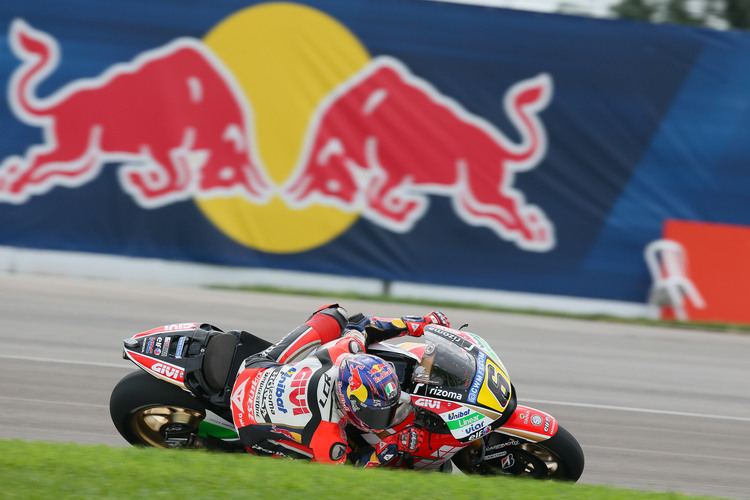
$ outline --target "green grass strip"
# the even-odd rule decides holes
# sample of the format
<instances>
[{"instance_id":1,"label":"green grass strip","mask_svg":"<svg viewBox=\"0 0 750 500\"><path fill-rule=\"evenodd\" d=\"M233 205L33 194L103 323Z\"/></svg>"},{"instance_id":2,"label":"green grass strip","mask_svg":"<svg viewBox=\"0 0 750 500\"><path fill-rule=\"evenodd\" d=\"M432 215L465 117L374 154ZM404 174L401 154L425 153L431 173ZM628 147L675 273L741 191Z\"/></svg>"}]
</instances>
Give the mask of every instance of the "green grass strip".
<instances>
[{"instance_id":1,"label":"green grass strip","mask_svg":"<svg viewBox=\"0 0 750 500\"><path fill-rule=\"evenodd\" d=\"M102 499L226 499L242 498L284 500L307 499L409 499L423 498L436 500L473 498L594 500L599 499L626 499L653 500L699 498L673 493L656 493L579 484L559 483L500 477L481 477L395 470L364 470L346 466L336 467L297 461L256 457L242 454L224 454L195 451L171 450L39 442L0 439L0 499L43 499L93 498Z\"/></svg>"}]
</instances>

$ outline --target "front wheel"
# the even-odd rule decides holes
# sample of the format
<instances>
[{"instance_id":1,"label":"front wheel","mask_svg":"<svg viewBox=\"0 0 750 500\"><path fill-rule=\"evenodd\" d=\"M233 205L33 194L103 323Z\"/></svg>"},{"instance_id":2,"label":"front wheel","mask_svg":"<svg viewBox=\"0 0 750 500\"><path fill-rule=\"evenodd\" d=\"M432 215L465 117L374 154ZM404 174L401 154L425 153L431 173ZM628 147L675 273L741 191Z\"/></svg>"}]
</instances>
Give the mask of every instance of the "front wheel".
<instances>
[{"instance_id":1,"label":"front wheel","mask_svg":"<svg viewBox=\"0 0 750 500\"><path fill-rule=\"evenodd\" d=\"M131 444L163 448L192 447L196 445L195 438L200 424L206 416L205 407L189 393L173 385L155 378L144 371L138 370L127 375L115 386L110 399L110 412L113 423L121 435Z\"/></svg>"},{"instance_id":2,"label":"front wheel","mask_svg":"<svg viewBox=\"0 0 750 500\"><path fill-rule=\"evenodd\" d=\"M534 442L496 432L490 434L484 438L483 457L477 457L476 451L467 448L464 456L456 455L454 462L464 472L469 474L526 476L538 479L548 479L577 482L584 469L584 455L579 443L566 429L560 426L554 436L544 441Z\"/></svg>"}]
</instances>

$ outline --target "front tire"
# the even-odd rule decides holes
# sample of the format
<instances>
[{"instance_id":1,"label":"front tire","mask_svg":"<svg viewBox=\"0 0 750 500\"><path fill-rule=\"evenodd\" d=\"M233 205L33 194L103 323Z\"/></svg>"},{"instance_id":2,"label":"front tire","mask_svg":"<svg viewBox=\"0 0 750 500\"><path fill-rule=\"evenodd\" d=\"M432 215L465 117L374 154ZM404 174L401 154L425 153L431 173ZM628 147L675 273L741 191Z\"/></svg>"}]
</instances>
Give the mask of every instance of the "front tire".
<instances>
[{"instance_id":1,"label":"front tire","mask_svg":"<svg viewBox=\"0 0 750 500\"><path fill-rule=\"evenodd\" d=\"M516 464L515 470L510 474L531 476L538 479L551 479L576 482L580 477L584 468L584 454L577 440L564 428L560 426L554 436L547 440L536 443L527 442L514 447L521 464Z\"/></svg>"},{"instance_id":2,"label":"front tire","mask_svg":"<svg viewBox=\"0 0 750 500\"><path fill-rule=\"evenodd\" d=\"M126 375L115 387L110 398L110 414L113 422L119 433L131 444L162 448L193 447L198 428L206 414L205 407L189 393L176 386L158 379L141 370Z\"/></svg>"},{"instance_id":3,"label":"front tire","mask_svg":"<svg viewBox=\"0 0 750 500\"><path fill-rule=\"evenodd\" d=\"M454 457L454 462L463 472L468 474L525 476L537 479L547 479L576 482L580 477L584 468L584 454L577 440L564 428L560 426L554 436L544 441L534 442L496 432L490 434L484 438L485 442L484 458L478 463L472 459L470 448L466 449L466 457L460 453Z\"/></svg>"}]
</instances>

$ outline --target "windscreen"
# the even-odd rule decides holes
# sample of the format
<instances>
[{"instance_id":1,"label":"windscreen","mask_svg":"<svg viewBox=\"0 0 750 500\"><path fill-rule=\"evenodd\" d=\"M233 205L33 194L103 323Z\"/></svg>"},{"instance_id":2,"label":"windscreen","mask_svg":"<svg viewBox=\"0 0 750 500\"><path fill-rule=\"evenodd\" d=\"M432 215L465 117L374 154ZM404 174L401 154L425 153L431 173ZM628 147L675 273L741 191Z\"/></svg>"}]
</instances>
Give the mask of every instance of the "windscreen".
<instances>
[{"instance_id":1,"label":"windscreen","mask_svg":"<svg viewBox=\"0 0 750 500\"><path fill-rule=\"evenodd\" d=\"M414 382L432 385L439 385L447 388L468 389L474 378L476 371L476 361L472 356L449 341L432 336L427 342L421 363L416 367L413 377Z\"/></svg>"}]
</instances>

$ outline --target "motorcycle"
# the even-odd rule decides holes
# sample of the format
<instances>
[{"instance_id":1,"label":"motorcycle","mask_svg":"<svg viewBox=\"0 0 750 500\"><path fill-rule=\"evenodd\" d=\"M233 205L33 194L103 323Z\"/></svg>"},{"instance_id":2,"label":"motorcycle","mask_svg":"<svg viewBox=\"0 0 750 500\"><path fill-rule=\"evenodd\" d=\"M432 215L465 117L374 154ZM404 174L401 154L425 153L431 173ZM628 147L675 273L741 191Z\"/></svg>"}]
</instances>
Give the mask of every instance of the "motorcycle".
<instances>
[{"instance_id":1,"label":"motorcycle","mask_svg":"<svg viewBox=\"0 0 750 500\"><path fill-rule=\"evenodd\" d=\"M422 342L378 343L368 346L368 352L382 358L394 366L408 401L399 413L406 416L386 434L414 424L436 438L437 445L429 456L402 455L388 465L404 468L450 471L454 465L465 474L528 476L539 479L577 481L584 469L584 456L578 441L548 413L519 404L507 370L493 349L477 334L436 325L425 326ZM167 448L201 448L234 452L245 452L231 418L230 399L234 377L244 359L271 346L270 342L244 331L223 331L210 324L182 323L164 326L143 332L124 340L123 358L131 361L142 369L126 375L115 387L110 398L110 413L116 429L130 444ZM362 433L347 425L349 441L355 451L371 446L382 437Z\"/></svg>"}]
</instances>

